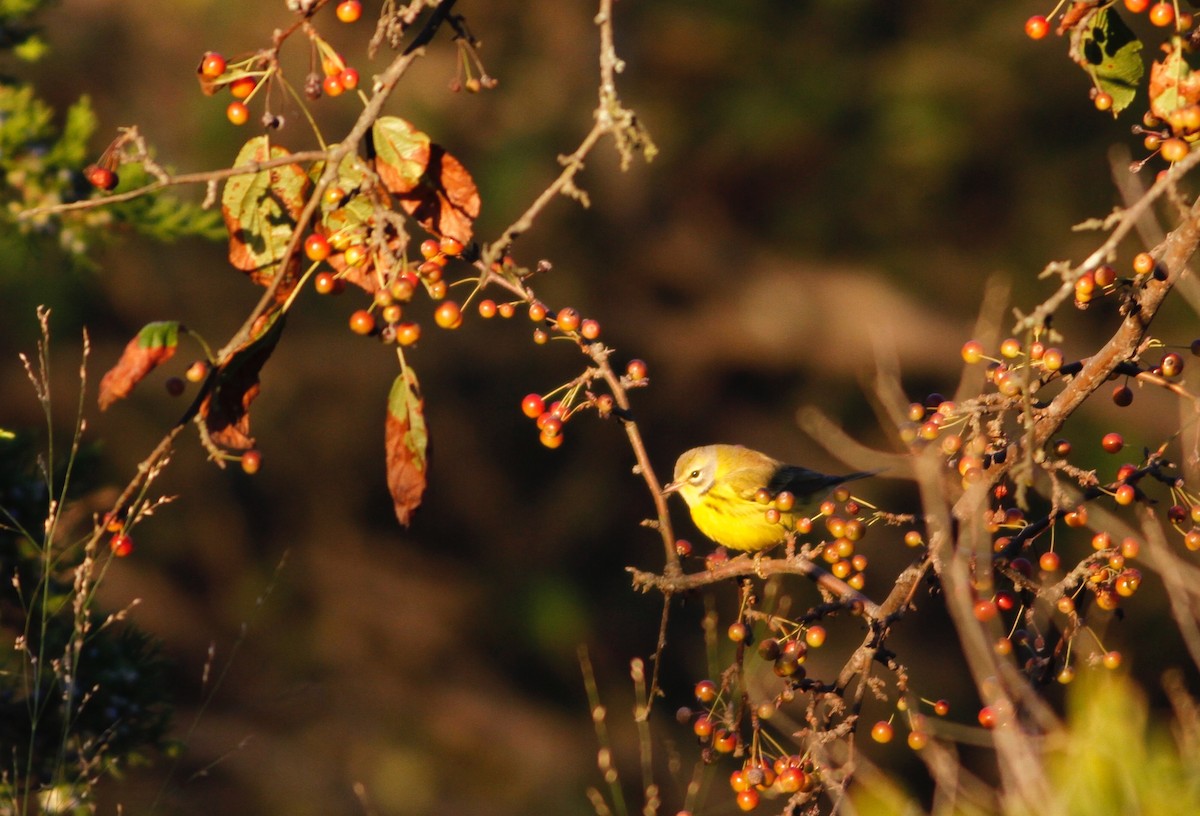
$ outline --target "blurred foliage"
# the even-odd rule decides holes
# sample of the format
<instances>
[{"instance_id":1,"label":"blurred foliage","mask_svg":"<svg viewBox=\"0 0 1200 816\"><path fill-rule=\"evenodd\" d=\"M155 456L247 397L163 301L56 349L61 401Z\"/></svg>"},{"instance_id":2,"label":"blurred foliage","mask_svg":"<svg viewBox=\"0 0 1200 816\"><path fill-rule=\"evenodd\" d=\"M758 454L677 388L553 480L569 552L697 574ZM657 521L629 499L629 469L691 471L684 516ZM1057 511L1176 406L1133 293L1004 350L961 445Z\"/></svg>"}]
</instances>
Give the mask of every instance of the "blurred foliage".
<instances>
[{"instance_id":1,"label":"blurred foliage","mask_svg":"<svg viewBox=\"0 0 1200 816\"><path fill-rule=\"evenodd\" d=\"M40 804L42 811L89 812L92 785L103 775L116 775L148 761L164 744L170 720L167 681L159 646L149 635L99 609L89 585L80 583L80 570L91 572L96 555L87 553L79 540L67 545L60 540L79 533L64 528L79 518L80 501L92 487L86 481L96 473L97 453L86 449L57 467L50 481L44 476L50 461L45 454L36 454L32 438L18 435L0 441L0 744L5 746L3 767L0 771L0 813L30 813L31 798L51 794L60 805ZM56 486L70 484L69 493L58 495Z\"/></svg>"},{"instance_id":2,"label":"blurred foliage","mask_svg":"<svg viewBox=\"0 0 1200 816\"><path fill-rule=\"evenodd\" d=\"M1160 713L1152 716L1143 691L1124 674L1090 673L1072 686L1067 696L1067 717L1064 729L1042 742L1053 797L1037 812L1078 816L1124 816L1128 814L1154 814L1158 816L1186 816L1200 812L1200 767L1193 761L1200 744L1195 701L1176 687L1176 718L1172 723ZM876 777L853 788L853 804L863 816L898 816L928 812L905 793L901 781ZM974 801L960 801L955 812L1000 816L1027 816L1027 811L1004 804L1013 801L1001 795L999 804L985 795Z\"/></svg>"}]
</instances>

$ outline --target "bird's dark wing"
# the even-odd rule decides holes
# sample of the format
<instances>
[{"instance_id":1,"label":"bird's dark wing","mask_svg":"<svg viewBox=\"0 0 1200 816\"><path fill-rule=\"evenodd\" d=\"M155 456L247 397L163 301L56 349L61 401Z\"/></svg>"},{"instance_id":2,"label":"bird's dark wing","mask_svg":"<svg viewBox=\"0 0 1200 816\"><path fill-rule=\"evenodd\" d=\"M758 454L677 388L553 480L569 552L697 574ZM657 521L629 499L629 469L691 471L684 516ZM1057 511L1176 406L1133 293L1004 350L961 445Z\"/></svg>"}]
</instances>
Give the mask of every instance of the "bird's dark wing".
<instances>
[{"instance_id":1,"label":"bird's dark wing","mask_svg":"<svg viewBox=\"0 0 1200 816\"><path fill-rule=\"evenodd\" d=\"M842 475L829 475L799 466L784 465L776 472L766 487L771 494L775 495L785 490L792 493L799 502L803 503L822 491L847 482L868 477L876 474L880 471L865 471Z\"/></svg>"}]
</instances>

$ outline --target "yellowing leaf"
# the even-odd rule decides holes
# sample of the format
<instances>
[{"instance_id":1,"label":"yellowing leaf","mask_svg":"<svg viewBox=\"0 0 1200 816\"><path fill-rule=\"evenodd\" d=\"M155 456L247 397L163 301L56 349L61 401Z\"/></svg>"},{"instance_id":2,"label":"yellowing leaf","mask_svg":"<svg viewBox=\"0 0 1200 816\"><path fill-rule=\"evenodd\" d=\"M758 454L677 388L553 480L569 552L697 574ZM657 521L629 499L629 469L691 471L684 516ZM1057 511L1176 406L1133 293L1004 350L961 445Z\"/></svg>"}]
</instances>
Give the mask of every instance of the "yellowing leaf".
<instances>
[{"instance_id":1,"label":"yellowing leaf","mask_svg":"<svg viewBox=\"0 0 1200 816\"><path fill-rule=\"evenodd\" d=\"M1163 59L1152 63L1149 84L1150 109L1153 114L1161 119L1166 120L1175 112L1200 102L1200 75L1191 68L1178 49L1172 49Z\"/></svg>"},{"instance_id":2,"label":"yellowing leaf","mask_svg":"<svg viewBox=\"0 0 1200 816\"><path fill-rule=\"evenodd\" d=\"M296 222L305 204L311 181L302 167L293 163L263 170L256 173L232 177L226 184L222 197L222 211L230 237L229 259L234 267L250 273L252 279L261 285L269 285L278 273L278 266L292 237ZM265 135L248 140L237 156L236 166L288 155L288 151L280 146L272 146ZM288 279L276 293L280 299L286 298L298 271L299 259L295 256L284 272Z\"/></svg>"},{"instance_id":3,"label":"yellowing leaf","mask_svg":"<svg viewBox=\"0 0 1200 816\"><path fill-rule=\"evenodd\" d=\"M407 193L418 185L430 160L430 137L399 117L381 117L372 125L372 140L376 156L376 170L385 187L393 193Z\"/></svg>"},{"instance_id":4,"label":"yellowing leaf","mask_svg":"<svg viewBox=\"0 0 1200 816\"><path fill-rule=\"evenodd\" d=\"M401 524L407 526L415 509L420 505L426 485L428 436L423 413L423 405L415 372L410 368L406 368L395 380L388 398L388 410L385 426L385 445L388 487L393 498L396 515Z\"/></svg>"},{"instance_id":5,"label":"yellowing leaf","mask_svg":"<svg viewBox=\"0 0 1200 816\"><path fill-rule=\"evenodd\" d=\"M148 324L127 344L120 359L103 377L100 383L98 401L101 411L105 410L114 402L128 396L136 385L156 367L170 359L176 352L180 324L176 321L163 321Z\"/></svg>"},{"instance_id":6,"label":"yellowing leaf","mask_svg":"<svg viewBox=\"0 0 1200 816\"><path fill-rule=\"evenodd\" d=\"M1141 54L1143 46L1116 11L1110 8L1098 8L1081 15L1071 30L1070 56L1091 76L1100 90L1110 95L1113 100L1112 111L1114 116L1131 103L1145 70Z\"/></svg>"}]
</instances>

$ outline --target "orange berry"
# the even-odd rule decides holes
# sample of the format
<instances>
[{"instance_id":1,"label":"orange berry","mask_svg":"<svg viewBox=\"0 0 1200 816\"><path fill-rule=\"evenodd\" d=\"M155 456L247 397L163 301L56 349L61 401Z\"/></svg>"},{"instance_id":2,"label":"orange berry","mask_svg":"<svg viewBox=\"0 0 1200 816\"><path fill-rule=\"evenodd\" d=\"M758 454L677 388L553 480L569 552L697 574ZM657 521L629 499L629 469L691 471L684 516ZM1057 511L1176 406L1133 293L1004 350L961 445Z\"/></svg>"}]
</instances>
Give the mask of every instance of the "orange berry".
<instances>
[{"instance_id":1,"label":"orange berry","mask_svg":"<svg viewBox=\"0 0 1200 816\"><path fill-rule=\"evenodd\" d=\"M412 322L399 323L396 327L396 339L399 344L403 346L409 346L414 344L420 339L420 325Z\"/></svg>"},{"instance_id":2,"label":"orange berry","mask_svg":"<svg viewBox=\"0 0 1200 816\"><path fill-rule=\"evenodd\" d=\"M241 458L241 466L244 472L251 475L255 474L260 470L262 461L262 455L260 451L251 449L245 452Z\"/></svg>"},{"instance_id":3,"label":"orange berry","mask_svg":"<svg viewBox=\"0 0 1200 816\"><path fill-rule=\"evenodd\" d=\"M461 309L455 301L445 300L440 303L436 310L434 315L435 321L439 327L446 329L457 329L462 323L462 314Z\"/></svg>"},{"instance_id":4,"label":"orange berry","mask_svg":"<svg viewBox=\"0 0 1200 816\"><path fill-rule=\"evenodd\" d=\"M339 20L344 23L352 23L361 18L362 12L362 5L360 0L343 0L336 6L336 15Z\"/></svg>"},{"instance_id":5,"label":"orange berry","mask_svg":"<svg viewBox=\"0 0 1200 816\"><path fill-rule=\"evenodd\" d=\"M233 81L229 86L231 95L236 99L245 99L252 93L257 85L257 81L255 78L246 76Z\"/></svg>"},{"instance_id":6,"label":"orange berry","mask_svg":"<svg viewBox=\"0 0 1200 816\"><path fill-rule=\"evenodd\" d=\"M370 311L363 309L355 311L350 317L349 322L350 329L355 333L361 335L369 335L375 330L376 322L374 317Z\"/></svg>"},{"instance_id":7,"label":"orange berry","mask_svg":"<svg viewBox=\"0 0 1200 816\"><path fill-rule=\"evenodd\" d=\"M1029 17L1025 24L1025 33L1032 39L1039 40L1045 37L1049 31L1049 23L1046 17L1039 15Z\"/></svg>"},{"instance_id":8,"label":"orange berry","mask_svg":"<svg viewBox=\"0 0 1200 816\"><path fill-rule=\"evenodd\" d=\"M331 254L331 248L329 243L325 236L317 233L312 233L305 239L304 250L307 257L314 262L318 262L326 259Z\"/></svg>"},{"instance_id":9,"label":"orange berry","mask_svg":"<svg viewBox=\"0 0 1200 816\"><path fill-rule=\"evenodd\" d=\"M218 53L209 51L205 53L201 63L199 71L203 77L214 79L222 75L226 69L226 62L222 55Z\"/></svg>"},{"instance_id":10,"label":"orange berry","mask_svg":"<svg viewBox=\"0 0 1200 816\"><path fill-rule=\"evenodd\" d=\"M1175 11L1173 3L1164 1L1157 3L1150 8L1148 15L1151 22L1154 26L1165 27L1171 25L1175 20Z\"/></svg>"},{"instance_id":11,"label":"orange berry","mask_svg":"<svg viewBox=\"0 0 1200 816\"><path fill-rule=\"evenodd\" d=\"M249 110L245 103L238 101L234 101L229 104L226 111L227 118L233 124L239 126L243 125L249 120Z\"/></svg>"}]
</instances>

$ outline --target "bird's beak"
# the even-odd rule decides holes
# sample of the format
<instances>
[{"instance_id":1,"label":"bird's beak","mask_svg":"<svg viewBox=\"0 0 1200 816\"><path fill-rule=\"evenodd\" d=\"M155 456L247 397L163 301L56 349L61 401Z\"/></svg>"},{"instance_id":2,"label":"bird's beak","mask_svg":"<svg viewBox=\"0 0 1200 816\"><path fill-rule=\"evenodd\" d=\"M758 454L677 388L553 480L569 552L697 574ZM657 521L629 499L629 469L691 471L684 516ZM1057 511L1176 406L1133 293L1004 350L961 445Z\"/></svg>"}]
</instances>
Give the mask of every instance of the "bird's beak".
<instances>
[{"instance_id":1,"label":"bird's beak","mask_svg":"<svg viewBox=\"0 0 1200 816\"><path fill-rule=\"evenodd\" d=\"M683 486L684 482L683 480L676 480L665 485L662 489L662 495L666 496L675 493Z\"/></svg>"}]
</instances>

